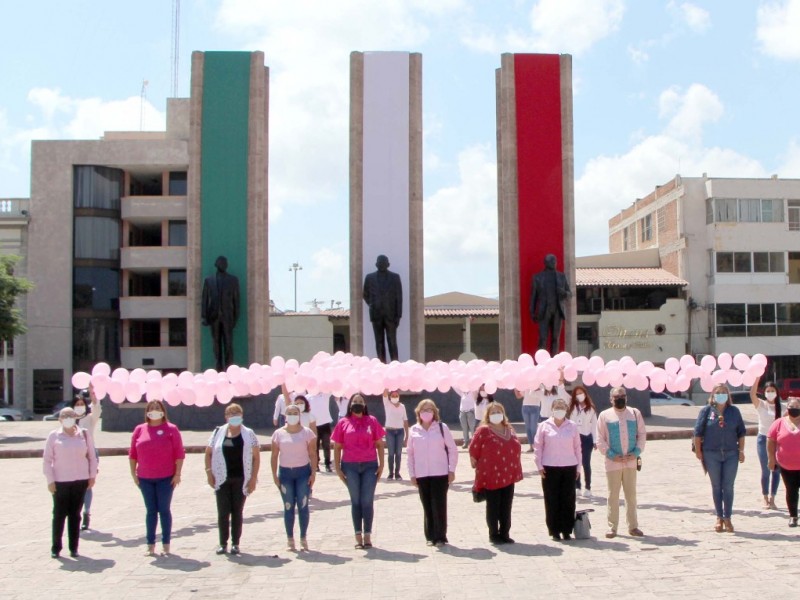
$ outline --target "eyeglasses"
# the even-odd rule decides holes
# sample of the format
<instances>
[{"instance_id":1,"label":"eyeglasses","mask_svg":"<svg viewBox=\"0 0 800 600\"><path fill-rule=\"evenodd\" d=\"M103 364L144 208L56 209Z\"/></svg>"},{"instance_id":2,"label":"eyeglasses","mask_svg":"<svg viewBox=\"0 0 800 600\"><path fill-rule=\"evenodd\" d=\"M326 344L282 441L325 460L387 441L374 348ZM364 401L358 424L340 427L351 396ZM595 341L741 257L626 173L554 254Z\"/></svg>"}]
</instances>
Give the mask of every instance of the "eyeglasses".
<instances>
[{"instance_id":1,"label":"eyeglasses","mask_svg":"<svg viewBox=\"0 0 800 600\"><path fill-rule=\"evenodd\" d=\"M627 396L625 395L620 395L618 396L614 396L613 399L616 400L622 399L623 400L627 398Z\"/></svg>"}]
</instances>

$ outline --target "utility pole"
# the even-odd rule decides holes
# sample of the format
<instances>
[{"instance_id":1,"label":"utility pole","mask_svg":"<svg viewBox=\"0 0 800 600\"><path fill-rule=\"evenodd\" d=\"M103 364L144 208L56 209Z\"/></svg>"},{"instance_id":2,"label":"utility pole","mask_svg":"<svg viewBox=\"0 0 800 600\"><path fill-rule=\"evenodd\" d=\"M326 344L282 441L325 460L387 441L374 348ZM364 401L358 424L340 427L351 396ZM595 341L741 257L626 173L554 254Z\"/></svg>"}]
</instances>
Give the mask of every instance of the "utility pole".
<instances>
[{"instance_id":1,"label":"utility pole","mask_svg":"<svg viewBox=\"0 0 800 600\"><path fill-rule=\"evenodd\" d=\"M303 268L297 261L289 267L289 271L294 271L294 312L297 312L297 271Z\"/></svg>"}]
</instances>

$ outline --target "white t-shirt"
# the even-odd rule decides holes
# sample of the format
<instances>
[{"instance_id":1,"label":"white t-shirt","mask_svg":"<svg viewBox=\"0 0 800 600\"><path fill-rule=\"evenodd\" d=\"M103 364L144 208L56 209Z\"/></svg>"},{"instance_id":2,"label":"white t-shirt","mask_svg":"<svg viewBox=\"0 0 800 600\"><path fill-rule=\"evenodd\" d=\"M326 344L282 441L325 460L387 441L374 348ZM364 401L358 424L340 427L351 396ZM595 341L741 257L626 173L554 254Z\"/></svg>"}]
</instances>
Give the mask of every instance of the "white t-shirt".
<instances>
[{"instance_id":1,"label":"white t-shirt","mask_svg":"<svg viewBox=\"0 0 800 600\"><path fill-rule=\"evenodd\" d=\"M482 398L481 402L476 401L475 410L475 414L476 422L480 422L484 416L489 403L486 398Z\"/></svg>"},{"instance_id":2,"label":"white t-shirt","mask_svg":"<svg viewBox=\"0 0 800 600\"><path fill-rule=\"evenodd\" d=\"M338 418L340 419L345 417L347 412L347 407L350 399L345 396L334 398L338 408Z\"/></svg>"},{"instance_id":3,"label":"white t-shirt","mask_svg":"<svg viewBox=\"0 0 800 600\"><path fill-rule=\"evenodd\" d=\"M475 405L477 396L477 391L463 391L456 389L455 391L459 394L460 398L460 403L459 408L460 412L466 412L475 409Z\"/></svg>"},{"instance_id":4,"label":"white t-shirt","mask_svg":"<svg viewBox=\"0 0 800 600\"><path fill-rule=\"evenodd\" d=\"M569 403L570 398L563 385L558 385L556 394L546 394L543 387L538 388L537 390L533 390L534 395L535 394L539 396L541 409L540 414L540 418L546 419L552 417L552 407L553 401L557 398L561 398Z\"/></svg>"},{"instance_id":5,"label":"white t-shirt","mask_svg":"<svg viewBox=\"0 0 800 600\"><path fill-rule=\"evenodd\" d=\"M775 407L762 399L759 399L759 404L757 408L758 420L758 435L767 435L770 427L775 420Z\"/></svg>"},{"instance_id":6,"label":"white t-shirt","mask_svg":"<svg viewBox=\"0 0 800 600\"><path fill-rule=\"evenodd\" d=\"M587 411L577 408L569 414L569 419L577 425L580 435L586 436L591 434L595 443L597 439L597 415L594 409L590 409Z\"/></svg>"},{"instance_id":7,"label":"white t-shirt","mask_svg":"<svg viewBox=\"0 0 800 600\"><path fill-rule=\"evenodd\" d=\"M385 412L385 423L384 427L387 429L401 429L404 427L404 423L408 420L406 408L402 403L395 405L390 401L388 396L383 396L383 401Z\"/></svg>"},{"instance_id":8,"label":"white t-shirt","mask_svg":"<svg viewBox=\"0 0 800 600\"><path fill-rule=\"evenodd\" d=\"M316 422L317 426L328 424L332 422L330 411L330 394L320 393L319 394L309 395L306 396L308 402L312 413Z\"/></svg>"}]
</instances>

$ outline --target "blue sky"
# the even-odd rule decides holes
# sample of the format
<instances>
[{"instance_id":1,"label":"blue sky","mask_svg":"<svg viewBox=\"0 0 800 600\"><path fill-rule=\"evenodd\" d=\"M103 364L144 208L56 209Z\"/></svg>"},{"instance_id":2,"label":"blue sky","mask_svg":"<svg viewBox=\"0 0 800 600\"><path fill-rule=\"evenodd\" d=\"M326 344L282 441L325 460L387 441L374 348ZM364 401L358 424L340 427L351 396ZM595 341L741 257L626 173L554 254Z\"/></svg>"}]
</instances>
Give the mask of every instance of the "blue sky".
<instances>
[{"instance_id":1,"label":"blue sky","mask_svg":"<svg viewBox=\"0 0 800 600\"><path fill-rule=\"evenodd\" d=\"M425 244L425 295L456 290L490 296L498 295L494 73L502 52L572 53L573 59L577 254L586 255L607 252L607 218L675 175L800 177L800 126L796 117L800 84L800 0L761 1L503 0L315 0L182 0L179 96L188 94L191 50L264 50L271 73L270 155L270 294L280 309L293 307L292 262L304 266L298 274L298 309L305 310L312 299L348 305L348 64L351 50L409 50L423 53ZM6 12L0 46L0 198L28 196L30 139L93 139L106 130L139 130L141 81L148 80L145 129L163 129L166 97L170 94L171 3L166 0L57 2L32 0Z\"/></svg>"}]
</instances>

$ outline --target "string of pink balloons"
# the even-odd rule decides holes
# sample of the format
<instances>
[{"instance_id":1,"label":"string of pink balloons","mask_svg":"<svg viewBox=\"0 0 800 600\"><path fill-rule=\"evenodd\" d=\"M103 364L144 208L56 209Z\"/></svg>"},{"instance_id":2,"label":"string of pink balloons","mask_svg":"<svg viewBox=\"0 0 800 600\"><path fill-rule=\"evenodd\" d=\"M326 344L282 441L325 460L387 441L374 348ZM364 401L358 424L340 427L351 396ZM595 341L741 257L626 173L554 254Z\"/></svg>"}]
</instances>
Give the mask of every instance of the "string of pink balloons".
<instances>
[{"instance_id":1,"label":"string of pink balloons","mask_svg":"<svg viewBox=\"0 0 800 600\"><path fill-rule=\"evenodd\" d=\"M99 400L108 396L113 403L163 400L171 406L184 405L209 406L216 400L225 405L234 398L265 394L285 383L290 390L346 396L359 392L371 395L381 394L384 389L417 392L445 392L452 388L460 390L478 390L482 383L489 394L501 389L534 389L542 385L549 387L558 385L561 372L568 383L580 378L585 385L622 386L639 390L685 392L696 379L704 391L710 392L715 385L750 386L766 371L767 359L763 354L752 355L723 353L716 357L706 354L698 365L691 355L666 360L663 369L648 361L636 362L631 356L606 362L600 357L571 356L566 351L551 357L544 349L533 354L521 354L518 359L499 362L481 360L419 363L415 361L393 362L387 365L375 359L339 352L332 355L321 351L305 363L277 356L272 358L269 365L254 363L247 368L233 365L223 372L209 369L201 373L184 372L163 374L156 370L118 368L113 370L105 362L95 365L91 373L77 372L72 377L72 385L79 390L92 387Z\"/></svg>"}]
</instances>

